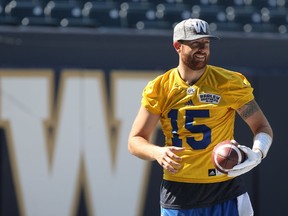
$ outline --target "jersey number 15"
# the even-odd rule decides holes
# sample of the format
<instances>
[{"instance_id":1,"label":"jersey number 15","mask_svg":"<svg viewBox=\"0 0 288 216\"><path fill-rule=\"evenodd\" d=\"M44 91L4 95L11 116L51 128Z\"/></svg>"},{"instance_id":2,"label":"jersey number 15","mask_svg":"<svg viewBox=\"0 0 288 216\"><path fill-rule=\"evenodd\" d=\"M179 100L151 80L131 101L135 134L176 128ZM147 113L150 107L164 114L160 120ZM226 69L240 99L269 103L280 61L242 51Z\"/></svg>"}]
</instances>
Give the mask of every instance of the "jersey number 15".
<instances>
[{"instance_id":1,"label":"jersey number 15","mask_svg":"<svg viewBox=\"0 0 288 216\"><path fill-rule=\"evenodd\" d=\"M206 118L210 117L209 110L186 110L185 117L185 126L184 126L187 130L191 132L191 137L187 137L185 138L187 143L195 150L204 149L211 143L211 129L207 126L203 124L201 125L193 125L194 119L195 118ZM173 146L183 147L182 146L182 139L179 138L178 129L178 110L174 109L173 109L168 113L168 117L169 117L171 121L172 131L173 136L172 138L172 142ZM195 140L194 136L192 135L197 133L201 133L204 135L203 136L202 140Z\"/></svg>"}]
</instances>

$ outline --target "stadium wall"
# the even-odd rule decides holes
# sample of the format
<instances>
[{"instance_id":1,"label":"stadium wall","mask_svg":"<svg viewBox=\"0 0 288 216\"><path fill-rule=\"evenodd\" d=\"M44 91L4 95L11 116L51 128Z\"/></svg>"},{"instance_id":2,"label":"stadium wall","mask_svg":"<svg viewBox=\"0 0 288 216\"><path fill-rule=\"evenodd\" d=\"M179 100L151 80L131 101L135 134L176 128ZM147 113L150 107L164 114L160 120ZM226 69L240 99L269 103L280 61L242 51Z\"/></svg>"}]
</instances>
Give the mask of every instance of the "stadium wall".
<instances>
[{"instance_id":1,"label":"stadium wall","mask_svg":"<svg viewBox=\"0 0 288 216\"><path fill-rule=\"evenodd\" d=\"M162 171L156 162L148 163L131 156L127 151L127 138L131 124L140 105L141 91L148 81L157 75L177 65L177 56L172 46L171 31L125 31L101 29L97 30L41 28L15 28L3 27L0 31L0 136L1 145L0 172L0 214L4 216L24 215L31 216L98 215L159 216L159 187ZM287 38L269 34L256 35L250 34L229 34L219 33L221 40L212 42L210 63L244 73L248 78L255 89L255 97L270 121L275 133L274 143L268 156L257 169L243 176L252 199L256 216L281 215L288 210L286 196L288 192L285 154L288 150L285 140L288 119L285 114L287 105L286 83L288 82L287 59L286 51L288 47ZM235 138L242 144L252 145L252 134L244 123L237 117ZM163 136L159 128L152 138L156 143L163 144Z\"/></svg>"}]
</instances>

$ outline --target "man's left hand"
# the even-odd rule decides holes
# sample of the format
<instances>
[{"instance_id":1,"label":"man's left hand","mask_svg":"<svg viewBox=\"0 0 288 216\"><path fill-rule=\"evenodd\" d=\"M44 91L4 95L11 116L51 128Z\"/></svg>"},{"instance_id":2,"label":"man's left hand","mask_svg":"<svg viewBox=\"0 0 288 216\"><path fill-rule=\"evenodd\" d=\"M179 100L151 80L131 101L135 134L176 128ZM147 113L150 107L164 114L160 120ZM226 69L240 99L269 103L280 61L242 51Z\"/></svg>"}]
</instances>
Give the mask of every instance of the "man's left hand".
<instances>
[{"instance_id":1,"label":"man's left hand","mask_svg":"<svg viewBox=\"0 0 288 216\"><path fill-rule=\"evenodd\" d=\"M260 150L256 149L257 150L252 150L252 149L246 146L240 145L238 145L239 148L246 153L246 157L247 157L245 161L235 166L229 171L227 175L230 177L235 177L243 174L249 171L261 163L262 158L262 154Z\"/></svg>"}]
</instances>

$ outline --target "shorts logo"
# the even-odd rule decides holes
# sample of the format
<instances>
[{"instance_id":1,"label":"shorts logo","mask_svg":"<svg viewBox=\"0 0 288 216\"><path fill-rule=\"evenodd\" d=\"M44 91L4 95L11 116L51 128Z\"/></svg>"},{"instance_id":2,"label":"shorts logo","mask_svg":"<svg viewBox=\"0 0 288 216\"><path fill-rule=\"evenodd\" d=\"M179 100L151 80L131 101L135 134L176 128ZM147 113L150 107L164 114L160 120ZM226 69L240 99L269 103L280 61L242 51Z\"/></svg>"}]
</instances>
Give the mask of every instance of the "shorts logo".
<instances>
[{"instance_id":1,"label":"shorts logo","mask_svg":"<svg viewBox=\"0 0 288 216\"><path fill-rule=\"evenodd\" d=\"M205 93L203 94L199 94L199 98L200 102L206 103L219 104L221 97L221 96L215 94Z\"/></svg>"}]
</instances>

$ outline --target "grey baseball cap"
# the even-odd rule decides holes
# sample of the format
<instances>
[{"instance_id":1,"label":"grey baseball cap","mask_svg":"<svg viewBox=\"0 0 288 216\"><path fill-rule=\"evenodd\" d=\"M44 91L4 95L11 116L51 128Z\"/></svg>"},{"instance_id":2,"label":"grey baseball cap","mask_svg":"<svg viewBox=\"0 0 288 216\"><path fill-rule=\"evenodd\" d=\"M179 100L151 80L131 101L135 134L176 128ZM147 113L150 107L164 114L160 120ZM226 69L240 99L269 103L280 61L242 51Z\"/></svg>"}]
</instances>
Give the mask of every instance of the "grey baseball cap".
<instances>
[{"instance_id":1,"label":"grey baseball cap","mask_svg":"<svg viewBox=\"0 0 288 216\"><path fill-rule=\"evenodd\" d=\"M214 39L219 39L219 38L211 34L209 27L209 25L206 21L199 19L194 19L190 18L185 20L184 20L177 24L174 28L173 41L186 40L194 40L207 37Z\"/></svg>"}]
</instances>

